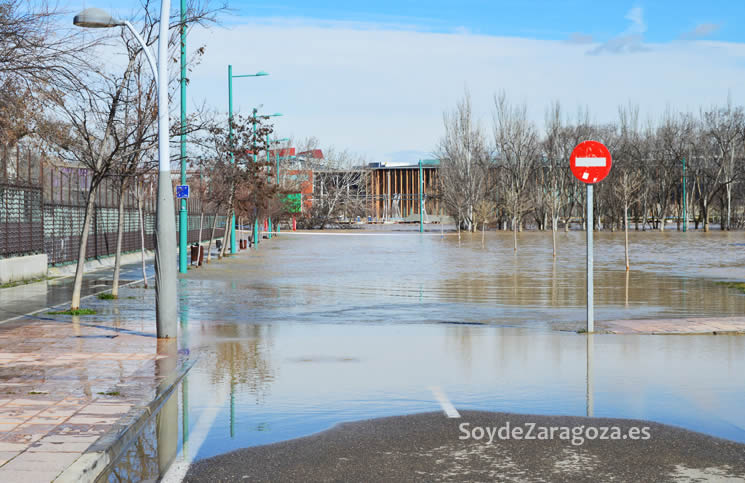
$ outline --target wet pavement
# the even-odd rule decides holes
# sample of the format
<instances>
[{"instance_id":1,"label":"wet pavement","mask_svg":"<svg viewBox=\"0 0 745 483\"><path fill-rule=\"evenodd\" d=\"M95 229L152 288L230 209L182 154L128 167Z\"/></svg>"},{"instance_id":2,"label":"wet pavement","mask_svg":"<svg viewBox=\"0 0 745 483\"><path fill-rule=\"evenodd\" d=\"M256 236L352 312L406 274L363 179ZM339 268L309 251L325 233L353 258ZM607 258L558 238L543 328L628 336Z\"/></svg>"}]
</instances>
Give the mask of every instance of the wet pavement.
<instances>
[{"instance_id":1,"label":"wet pavement","mask_svg":"<svg viewBox=\"0 0 745 483\"><path fill-rule=\"evenodd\" d=\"M64 305L0 324L0 481L47 482L57 477L101 437L117 430L121 418L132 413L153 399L159 384L169 376L176 361L182 358L175 343L158 342L150 313L152 305L147 294L154 291L132 286L121 288L120 300L101 300L91 296L84 301L84 306L96 310L98 315L79 317L49 314L49 310L65 310L69 301L71 278L0 290L3 297L23 292L24 296L12 310L40 310L48 303L64 301ZM105 271L91 274L86 291L102 291L94 280L108 276ZM36 296L51 285L48 295ZM127 267L124 273L135 273L135 267ZM2 303L5 308L14 304Z\"/></svg>"},{"instance_id":2,"label":"wet pavement","mask_svg":"<svg viewBox=\"0 0 745 483\"><path fill-rule=\"evenodd\" d=\"M600 323L597 330L609 333L618 334L688 335L695 334L728 335L745 335L745 317L721 317L719 318L698 318L676 319L636 320L627 320L607 321Z\"/></svg>"},{"instance_id":3,"label":"wet pavement","mask_svg":"<svg viewBox=\"0 0 745 483\"><path fill-rule=\"evenodd\" d=\"M68 276L27 284L21 284L14 287L0 289L0 323L10 320L15 320L29 314L46 309L50 307L69 303L74 282L74 277ZM113 267L85 273L80 297L84 297L110 290L112 285ZM122 266L120 274L120 286L142 279L142 271L141 264L135 263ZM149 278L154 276L152 263L148 263L146 271Z\"/></svg>"}]
</instances>

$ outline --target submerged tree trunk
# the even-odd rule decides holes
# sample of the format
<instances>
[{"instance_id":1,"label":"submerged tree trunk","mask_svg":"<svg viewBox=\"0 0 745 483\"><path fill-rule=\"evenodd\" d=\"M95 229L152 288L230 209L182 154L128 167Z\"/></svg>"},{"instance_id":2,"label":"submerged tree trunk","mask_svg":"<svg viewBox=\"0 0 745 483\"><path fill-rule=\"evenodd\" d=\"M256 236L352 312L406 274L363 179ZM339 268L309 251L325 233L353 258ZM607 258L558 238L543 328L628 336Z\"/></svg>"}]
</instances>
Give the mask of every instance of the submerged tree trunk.
<instances>
[{"instance_id":1,"label":"submerged tree trunk","mask_svg":"<svg viewBox=\"0 0 745 483\"><path fill-rule=\"evenodd\" d=\"M516 253L517 250L517 237L518 227L517 218L513 216L512 220L513 238L513 248Z\"/></svg>"},{"instance_id":2,"label":"submerged tree trunk","mask_svg":"<svg viewBox=\"0 0 745 483\"><path fill-rule=\"evenodd\" d=\"M485 246L485 241L484 239L485 235L485 231L486 221L482 222L482 237L481 241L482 247L483 249Z\"/></svg>"},{"instance_id":3,"label":"submerged tree trunk","mask_svg":"<svg viewBox=\"0 0 745 483\"><path fill-rule=\"evenodd\" d=\"M551 225L552 229L552 238L553 254L553 258L556 258L557 254L557 250L556 235L558 228L558 216L552 216L552 221Z\"/></svg>"},{"instance_id":4,"label":"submerged tree trunk","mask_svg":"<svg viewBox=\"0 0 745 483\"><path fill-rule=\"evenodd\" d=\"M220 250L218 254L218 260L225 256L225 253L230 241L230 221L233 215L233 210L229 209L227 213L226 225L223 237L223 242Z\"/></svg>"},{"instance_id":5,"label":"submerged tree trunk","mask_svg":"<svg viewBox=\"0 0 745 483\"><path fill-rule=\"evenodd\" d=\"M625 246L625 264L627 273L630 269L629 249L628 226L628 203L624 203L624 224Z\"/></svg>"},{"instance_id":6,"label":"submerged tree trunk","mask_svg":"<svg viewBox=\"0 0 745 483\"><path fill-rule=\"evenodd\" d=\"M211 248L213 244L215 236L217 224L219 216L219 209L216 208L212 226L211 233L207 249L207 263L210 263L211 259Z\"/></svg>"},{"instance_id":7,"label":"submerged tree trunk","mask_svg":"<svg viewBox=\"0 0 745 483\"><path fill-rule=\"evenodd\" d=\"M77 264L71 301L70 310L76 310L80 308L80 300L84 270L84 266L86 258L87 245L92 217L94 212L95 194L98 186L97 183L92 183L88 195L86 202L86 209L84 219L83 228L80 239Z\"/></svg>"}]
</instances>

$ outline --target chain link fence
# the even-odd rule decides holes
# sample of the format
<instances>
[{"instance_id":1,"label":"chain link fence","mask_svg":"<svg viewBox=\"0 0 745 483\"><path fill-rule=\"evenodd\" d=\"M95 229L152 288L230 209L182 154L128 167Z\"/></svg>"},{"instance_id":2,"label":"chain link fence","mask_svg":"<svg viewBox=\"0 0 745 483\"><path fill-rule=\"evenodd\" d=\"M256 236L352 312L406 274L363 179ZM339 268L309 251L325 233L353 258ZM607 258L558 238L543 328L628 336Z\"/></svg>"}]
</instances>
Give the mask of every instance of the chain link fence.
<instances>
[{"instance_id":1,"label":"chain link fence","mask_svg":"<svg viewBox=\"0 0 745 483\"><path fill-rule=\"evenodd\" d=\"M91 181L90 170L57 163L32 149L17 146L12 149L0 149L0 258L46 253L50 265L57 265L75 262L78 256L80 235L83 229L86 202ZM122 253L139 251L143 244L141 226L144 226L144 244L146 249L154 249L156 177L140 181L139 209L134 180L130 180L123 194L123 226ZM95 259L115 254L116 248L121 179L117 177L106 177L97 190L86 252L86 259ZM188 241L195 244L200 238L200 219L203 227L201 241L209 240L211 226L216 215L207 203L192 197L187 203L188 213ZM218 234L224 231L225 215L218 217ZM180 203L175 203L177 211Z\"/></svg>"}]
</instances>

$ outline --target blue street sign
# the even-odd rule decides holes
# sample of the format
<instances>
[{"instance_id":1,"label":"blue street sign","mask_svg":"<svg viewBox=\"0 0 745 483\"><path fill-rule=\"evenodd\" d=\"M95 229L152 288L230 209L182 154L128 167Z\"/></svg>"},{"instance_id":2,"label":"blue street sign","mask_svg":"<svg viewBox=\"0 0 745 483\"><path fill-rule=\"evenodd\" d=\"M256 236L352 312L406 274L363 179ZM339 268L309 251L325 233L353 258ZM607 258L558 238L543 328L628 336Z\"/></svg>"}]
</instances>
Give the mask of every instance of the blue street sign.
<instances>
[{"instance_id":1,"label":"blue street sign","mask_svg":"<svg viewBox=\"0 0 745 483\"><path fill-rule=\"evenodd\" d=\"M177 185L176 189L176 193L177 199L188 199L189 197L189 186L187 185Z\"/></svg>"}]
</instances>

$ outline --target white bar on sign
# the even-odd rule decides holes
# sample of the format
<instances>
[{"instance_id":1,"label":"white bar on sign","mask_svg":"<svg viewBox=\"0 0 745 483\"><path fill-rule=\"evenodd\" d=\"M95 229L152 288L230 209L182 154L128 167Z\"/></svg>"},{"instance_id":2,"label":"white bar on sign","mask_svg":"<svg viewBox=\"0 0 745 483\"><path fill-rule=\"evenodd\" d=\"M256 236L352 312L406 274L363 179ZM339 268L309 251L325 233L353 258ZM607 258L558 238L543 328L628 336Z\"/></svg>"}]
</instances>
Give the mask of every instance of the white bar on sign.
<instances>
[{"instance_id":1,"label":"white bar on sign","mask_svg":"<svg viewBox=\"0 0 745 483\"><path fill-rule=\"evenodd\" d=\"M577 157L575 160L575 167L606 167L606 158L602 157Z\"/></svg>"}]
</instances>

